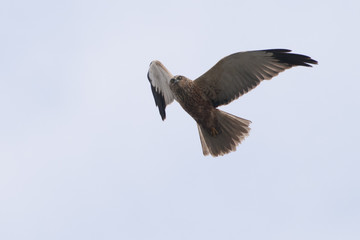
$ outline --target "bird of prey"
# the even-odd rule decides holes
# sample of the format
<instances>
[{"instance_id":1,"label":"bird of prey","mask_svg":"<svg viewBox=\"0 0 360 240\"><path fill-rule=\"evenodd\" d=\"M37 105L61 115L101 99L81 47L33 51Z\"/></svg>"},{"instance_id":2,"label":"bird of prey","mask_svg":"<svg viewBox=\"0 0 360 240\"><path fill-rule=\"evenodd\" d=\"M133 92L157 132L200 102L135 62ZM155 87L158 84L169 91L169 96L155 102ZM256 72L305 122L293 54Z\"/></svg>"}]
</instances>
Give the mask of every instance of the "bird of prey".
<instances>
[{"instance_id":1,"label":"bird of prey","mask_svg":"<svg viewBox=\"0 0 360 240\"><path fill-rule=\"evenodd\" d=\"M221 105L227 104L259 85L262 80L269 80L285 70L295 66L300 66L311 67L311 64L317 64L317 61L305 55L290 53L292 50L284 49L269 49L264 50L240 52L232 54L222 59L204 74L193 81L184 76L179 75L173 76L165 67L161 62L156 60L151 62L147 76L150 83L156 106L158 107L162 120L166 118L165 108L175 99L182 107L197 123L202 149L204 155L220 156L236 150L237 145L249 134L251 121L241 118L220 110L216 108Z\"/></svg>"}]
</instances>

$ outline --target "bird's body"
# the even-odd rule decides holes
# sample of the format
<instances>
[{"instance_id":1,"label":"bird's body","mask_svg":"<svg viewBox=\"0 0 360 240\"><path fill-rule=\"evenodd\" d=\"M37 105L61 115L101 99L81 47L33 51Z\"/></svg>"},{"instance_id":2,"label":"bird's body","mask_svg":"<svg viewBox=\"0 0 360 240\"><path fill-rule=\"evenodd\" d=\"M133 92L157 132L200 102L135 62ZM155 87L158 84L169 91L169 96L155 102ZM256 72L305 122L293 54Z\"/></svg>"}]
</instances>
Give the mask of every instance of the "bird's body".
<instances>
[{"instance_id":1,"label":"bird's body","mask_svg":"<svg viewBox=\"0 0 360 240\"><path fill-rule=\"evenodd\" d=\"M197 122L203 153L205 155L220 156L235 150L237 145L249 134L251 121L238 117L217 109L218 106L229 103L257 86L263 80L268 80L277 75L281 72L294 66L310 66L318 62L304 55L288 53L291 50L281 49L266 50L241 52L230 55L222 59L212 68L200 77L193 81L181 75L174 76L158 61L153 61L150 65L148 76L156 104L159 108L160 114L163 120L166 118L165 107L175 99L190 116Z\"/></svg>"},{"instance_id":2,"label":"bird's body","mask_svg":"<svg viewBox=\"0 0 360 240\"><path fill-rule=\"evenodd\" d=\"M190 116L200 125L206 129L211 133L211 129L219 130L218 122L215 114L216 108L211 104L211 100L198 88L196 86L193 81L181 75L181 80L171 83L170 81L170 88L174 95L175 99Z\"/></svg>"}]
</instances>

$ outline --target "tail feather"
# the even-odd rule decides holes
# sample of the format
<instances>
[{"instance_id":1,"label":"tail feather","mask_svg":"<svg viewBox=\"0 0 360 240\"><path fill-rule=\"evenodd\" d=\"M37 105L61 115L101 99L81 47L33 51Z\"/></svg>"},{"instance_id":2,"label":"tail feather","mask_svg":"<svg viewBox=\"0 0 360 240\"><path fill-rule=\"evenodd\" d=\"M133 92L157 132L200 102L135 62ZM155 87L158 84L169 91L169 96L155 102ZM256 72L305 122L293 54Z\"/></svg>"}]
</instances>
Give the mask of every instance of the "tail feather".
<instances>
[{"instance_id":1,"label":"tail feather","mask_svg":"<svg viewBox=\"0 0 360 240\"><path fill-rule=\"evenodd\" d=\"M215 157L221 155L223 155L236 150L237 145L241 143L244 138L249 135L250 128L249 126L251 121L238 117L220 110L217 110L216 114L221 132L217 136L212 136L208 131L198 124L198 128L203 152L204 156L210 154Z\"/></svg>"}]
</instances>

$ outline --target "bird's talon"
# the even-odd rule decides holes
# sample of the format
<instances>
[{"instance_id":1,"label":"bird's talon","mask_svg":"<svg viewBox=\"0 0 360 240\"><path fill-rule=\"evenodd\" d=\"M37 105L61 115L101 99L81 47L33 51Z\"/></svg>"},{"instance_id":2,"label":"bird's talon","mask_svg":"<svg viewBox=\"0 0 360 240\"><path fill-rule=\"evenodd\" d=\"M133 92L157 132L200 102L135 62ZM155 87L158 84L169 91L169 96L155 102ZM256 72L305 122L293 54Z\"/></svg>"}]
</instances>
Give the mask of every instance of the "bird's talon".
<instances>
[{"instance_id":1,"label":"bird's talon","mask_svg":"<svg viewBox=\"0 0 360 240\"><path fill-rule=\"evenodd\" d=\"M213 127L211 129L211 136L213 136L213 137L219 134L217 130Z\"/></svg>"}]
</instances>

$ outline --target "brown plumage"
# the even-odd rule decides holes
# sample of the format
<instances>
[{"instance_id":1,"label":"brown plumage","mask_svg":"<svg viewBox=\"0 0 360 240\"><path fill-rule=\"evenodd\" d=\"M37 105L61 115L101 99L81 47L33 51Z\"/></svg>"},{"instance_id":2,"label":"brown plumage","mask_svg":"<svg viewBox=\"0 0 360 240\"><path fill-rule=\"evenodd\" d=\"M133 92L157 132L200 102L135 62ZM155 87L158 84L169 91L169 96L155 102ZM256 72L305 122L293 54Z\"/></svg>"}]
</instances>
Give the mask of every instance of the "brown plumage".
<instances>
[{"instance_id":1,"label":"brown plumage","mask_svg":"<svg viewBox=\"0 0 360 240\"><path fill-rule=\"evenodd\" d=\"M251 121L227 113L216 108L221 105L230 103L230 102L254 88L263 80L268 80L277 75L281 72L294 66L312 66L309 64L318 64L316 61L307 56L289 53L291 50L279 49L253 51L236 53L226 57L221 60L207 72L194 81L180 75L173 77L169 71L158 61L153 61L150 65L148 76L151 86L156 104L159 108L160 114L163 120L166 118L165 110L166 106L174 100L178 101L185 111L197 122L203 153L205 155L219 156L236 150L236 146L248 135L250 130L249 125Z\"/></svg>"}]
</instances>

